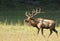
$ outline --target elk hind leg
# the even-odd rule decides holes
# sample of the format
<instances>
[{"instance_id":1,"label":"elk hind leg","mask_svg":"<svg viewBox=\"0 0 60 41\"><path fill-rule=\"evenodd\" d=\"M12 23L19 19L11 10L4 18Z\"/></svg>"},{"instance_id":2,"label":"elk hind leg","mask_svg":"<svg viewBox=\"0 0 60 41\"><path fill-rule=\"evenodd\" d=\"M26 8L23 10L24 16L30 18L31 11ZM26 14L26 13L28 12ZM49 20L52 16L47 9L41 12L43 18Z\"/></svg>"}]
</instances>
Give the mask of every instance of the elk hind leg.
<instances>
[{"instance_id":1,"label":"elk hind leg","mask_svg":"<svg viewBox=\"0 0 60 41\"><path fill-rule=\"evenodd\" d=\"M57 34L58 37L58 31L55 29L52 30Z\"/></svg>"}]
</instances>

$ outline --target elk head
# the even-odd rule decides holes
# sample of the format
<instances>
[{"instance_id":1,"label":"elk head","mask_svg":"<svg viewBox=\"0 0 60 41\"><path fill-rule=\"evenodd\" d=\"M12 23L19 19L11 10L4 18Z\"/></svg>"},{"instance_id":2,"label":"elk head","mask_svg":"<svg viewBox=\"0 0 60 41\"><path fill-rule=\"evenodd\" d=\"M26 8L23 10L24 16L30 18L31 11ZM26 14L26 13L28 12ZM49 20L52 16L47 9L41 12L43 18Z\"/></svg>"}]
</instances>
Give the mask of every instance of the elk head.
<instances>
[{"instance_id":1,"label":"elk head","mask_svg":"<svg viewBox=\"0 0 60 41\"><path fill-rule=\"evenodd\" d=\"M33 17L34 16L40 13L41 12L41 8L36 8L38 9L33 9L31 13L26 11L25 13L25 17L26 15L27 19L23 20L28 23L30 20L34 20Z\"/></svg>"}]
</instances>

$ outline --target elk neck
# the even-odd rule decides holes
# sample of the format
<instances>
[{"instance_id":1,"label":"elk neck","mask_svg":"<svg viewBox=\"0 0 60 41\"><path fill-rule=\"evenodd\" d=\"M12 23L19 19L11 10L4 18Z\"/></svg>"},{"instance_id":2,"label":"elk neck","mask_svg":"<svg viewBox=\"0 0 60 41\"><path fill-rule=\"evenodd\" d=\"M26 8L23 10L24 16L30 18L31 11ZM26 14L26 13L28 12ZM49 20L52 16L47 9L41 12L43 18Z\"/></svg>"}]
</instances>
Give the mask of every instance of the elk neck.
<instances>
[{"instance_id":1,"label":"elk neck","mask_svg":"<svg viewBox=\"0 0 60 41\"><path fill-rule=\"evenodd\" d=\"M36 26L39 22L32 18L30 18L29 23L31 25L35 27L36 27Z\"/></svg>"}]
</instances>

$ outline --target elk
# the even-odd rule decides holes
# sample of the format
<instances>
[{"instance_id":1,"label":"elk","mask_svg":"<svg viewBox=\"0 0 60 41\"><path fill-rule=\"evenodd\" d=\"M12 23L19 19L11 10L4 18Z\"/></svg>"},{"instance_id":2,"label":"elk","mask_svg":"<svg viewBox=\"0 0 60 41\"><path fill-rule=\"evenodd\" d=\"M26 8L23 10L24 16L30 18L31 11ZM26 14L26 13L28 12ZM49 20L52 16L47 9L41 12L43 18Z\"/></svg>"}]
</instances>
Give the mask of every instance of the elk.
<instances>
[{"instance_id":1,"label":"elk","mask_svg":"<svg viewBox=\"0 0 60 41\"><path fill-rule=\"evenodd\" d=\"M49 29L50 31L49 37L51 35L53 31L58 35L58 32L55 28L55 24L56 24L54 20L47 19L39 18L35 19L32 17L40 13L41 13L41 9L40 8L34 9L33 8L31 15L29 11L28 13L26 10L25 14L27 18L28 19L23 20L32 26L37 28L38 32L37 33L38 35L41 28L41 32L43 36L43 29Z\"/></svg>"}]
</instances>

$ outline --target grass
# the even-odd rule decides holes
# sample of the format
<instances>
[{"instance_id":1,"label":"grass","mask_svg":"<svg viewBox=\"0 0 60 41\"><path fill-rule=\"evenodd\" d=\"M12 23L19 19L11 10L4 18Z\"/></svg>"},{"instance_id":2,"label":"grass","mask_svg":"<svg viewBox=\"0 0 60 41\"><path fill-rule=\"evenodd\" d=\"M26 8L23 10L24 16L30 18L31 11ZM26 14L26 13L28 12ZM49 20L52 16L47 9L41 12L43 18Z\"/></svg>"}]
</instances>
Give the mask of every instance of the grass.
<instances>
[{"instance_id":1,"label":"grass","mask_svg":"<svg viewBox=\"0 0 60 41\"><path fill-rule=\"evenodd\" d=\"M37 34L37 29L31 26L29 26L25 24L22 26L21 27L20 23L18 23L14 25L12 23L9 25L8 25L5 23L1 24L0 22L0 41L60 41L60 26L57 28L56 28L58 31L58 37L53 31L53 33L48 39L49 31L50 30L44 30L44 34L45 36L44 38L41 34L41 31L38 36Z\"/></svg>"}]
</instances>

